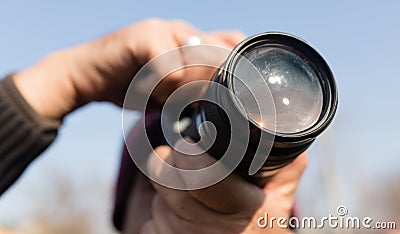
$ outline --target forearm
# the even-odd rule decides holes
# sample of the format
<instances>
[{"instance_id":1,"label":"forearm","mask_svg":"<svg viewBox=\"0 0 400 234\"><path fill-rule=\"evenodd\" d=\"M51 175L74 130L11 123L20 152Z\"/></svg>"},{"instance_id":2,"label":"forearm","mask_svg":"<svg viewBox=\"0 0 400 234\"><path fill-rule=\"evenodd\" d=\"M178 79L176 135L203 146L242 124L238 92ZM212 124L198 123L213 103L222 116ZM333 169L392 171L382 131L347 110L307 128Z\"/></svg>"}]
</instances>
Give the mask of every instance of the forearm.
<instances>
[{"instance_id":1,"label":"forearm","mask_svg":"<svg viewBox=\"0 0 400 234\"><path fill-rule=\"evenodd\" d=\"M46 57L38 63L30 68L14 74L0 81L0 186L0 195L18 179L28 165L53 142L57 134L57 130L65 116L80 106L92 101L95 97L84 99L79 92L83 83L87 82L91 90L95 90L94 84L83 77L81 72L79 63L82 63L84 59L88 65L91 61L81 56L88 53L88 51L83 51L86 45L65 50L56 52Z\"/></svg>"},{"instance_id":2,"label":"forearm","mask_svg":"<svg viewBox=\"0 0 400 234\"><path fill-rule=\"evenodd\" d=\"M29 164L31 162L52 143L57 134L57 130L61 122L56 120L47 119L40 116L33 110L20 94L12 81L11 76L0 82L0 143L0 195L10 186L14 183Z\"/></svg>"},{"instance_id":3,"label":"forearm","mask_svg":"<svg viewBox=\"0 0 400 234\"><path fill-rule=\"evenodd\" d=\"M118 105L122 105L126 90L135 72L140 68L133 56L131 45L126 41L127 29L122 29L98 39L76 46L53 53L46 57L30 68L16 74L14 77L15 82L22 95L32 107L36 111L43 116L54 119L61 119L65 116L79 107L93 101L107 101Z\"/></svg>"}]
</instances>

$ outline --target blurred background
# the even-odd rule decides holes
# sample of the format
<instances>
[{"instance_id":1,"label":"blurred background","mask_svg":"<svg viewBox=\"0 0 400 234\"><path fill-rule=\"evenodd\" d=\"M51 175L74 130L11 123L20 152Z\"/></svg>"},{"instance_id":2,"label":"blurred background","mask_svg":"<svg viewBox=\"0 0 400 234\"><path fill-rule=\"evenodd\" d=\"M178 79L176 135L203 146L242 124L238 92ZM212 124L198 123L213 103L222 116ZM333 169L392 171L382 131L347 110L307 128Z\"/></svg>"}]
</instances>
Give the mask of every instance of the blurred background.
<instances>
[{"instance_id":1,"label":"blurred background","mask_svg":"<svg viewBox=\"0 0 400 234\"><path fill-rule=\"evenodd\" d=\"M400 1L248 1L244 3L214 1L39 1L0 1L0 72L1 78L11 72L21 70L32 65L50 52L91 40L123 27L150 17L186 20L202 30L238 29L249 35L267 31L279 31L291 33L304 39L320 51L333 70L339 89L339 108L334 123L310 148L310 161L297 194L298 199L297 206L300 216L311 216L320 217L335 213L339 204L347 207L351 216L371 217L376 221L396 221L399 226L400 214L400 153L397 147L400 139L400 106L399 102L400 72L399 62L400 48ZM66 118L57 140L50 148L33 163L18 182L0 198L0 226L26 233L38 234L57 233L114 233L110 218L112 210L114 186L119 164L119 155L123 140L122 135L121 110L109 104L95 103L79 110ZM325 230L324 233L365 233L365 230ZM373 233L393 233L388 230L374 230ZM307 234L313 231L303 230Z\"/></svg>"}]
</instances>

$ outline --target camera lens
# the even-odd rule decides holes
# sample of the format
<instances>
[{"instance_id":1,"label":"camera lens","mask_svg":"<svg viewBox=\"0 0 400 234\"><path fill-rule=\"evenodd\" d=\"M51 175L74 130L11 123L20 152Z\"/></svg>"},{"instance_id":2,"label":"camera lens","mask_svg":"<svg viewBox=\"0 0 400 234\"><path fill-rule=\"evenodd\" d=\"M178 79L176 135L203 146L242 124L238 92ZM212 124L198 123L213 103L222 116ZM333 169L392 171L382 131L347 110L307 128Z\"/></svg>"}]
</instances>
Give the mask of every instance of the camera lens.
<instances>
[{"instance_id":1,"label":"camera lens","mask_svg":"<svg viewBox=\"0 0 400 234\"><path fill-rule=\"evenodd\" d=\"M234 93L241 103L248 118L259 127L273 132L288 134L301 132L313 126L318 120L321 114L323 105L323 94L320 82L312 67L302 58L294 52L277 46L268 45L255 47L243 54L243 57L239 58L235 67L235 74L238 74L238 78L234 79L232 83ZM258 98L261 92L265 92L267 85L270 92L274 103L266 103ZM262 105L275 105L276 119L271 119L273 115L270 108L261 108L264 112L259 110ZM259 74L252 72L248 64L250 63L258 70Z\"/></svg>"},{"instance_id":2,"label":"camera lens","mask_svg":"<svg viewBox=\"0 0 400 234\"><path fill-rule=\"evenodd\" d=\"M187 173L200 173L199 176L210 175L200 186L196 185L194 189L203 188L221 180L233 171L246 180L262 187L282 168L290 163L310 146L315 140L331 123L337 110L338 100L337 88L333 74L323 57L305 41L288 34L272 32L267 32L252 36L241 42L230 52L225 61L216 71L211 80L205 83L187 84L174 91L163 106L161 111L157 109L157 118L149 122L143 121L144 132L153 134L157 139L144 139L143 143L150 149L163 144L173 145L180 138L189 137L201 152L206 152L217 160L216 164L200 170L183 170ZM148 106L152 92L146 94L143 100L128 92L124 104L124 111L139 106L147 116L151 108ZM129 89L136 91L140 81L149 77L149 73L154 67L155 60L147 64L139 71ZM132 158L141 168L146 168L147 155L137 151L134 146L127 149L138 156ZM196 61L185 66L213 66L204 61ZM189 90L204 90L203 96L186 95ZM186 185L177 184L173 182L166 187L188 189ZM156 75L155 84L147 90L151 90L156 87L163 76ZM192 52L197 48L200 53L204 52L204 46L189 48ZM183 47L175 51L180 56L187 47ZM193 151L184 151L185 154L192 155ZM124 124L128 117L124 115ZM173 71L182 68L177 66ZM213 52L218 47L212 47ZM170 101L179 99L179 102ZM215 55L211 51L210 56ZM224 169L220 170L222 164Z\"/></svg>"}]
</instances>

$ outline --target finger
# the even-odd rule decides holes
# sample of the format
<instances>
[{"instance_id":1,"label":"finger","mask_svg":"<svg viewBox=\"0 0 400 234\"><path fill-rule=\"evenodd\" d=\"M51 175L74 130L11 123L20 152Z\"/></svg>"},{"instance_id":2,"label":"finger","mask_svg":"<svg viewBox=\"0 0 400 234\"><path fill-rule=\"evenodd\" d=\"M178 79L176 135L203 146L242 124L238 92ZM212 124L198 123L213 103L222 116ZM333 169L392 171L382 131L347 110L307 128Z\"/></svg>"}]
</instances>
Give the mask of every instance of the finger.
<instances>
[{"instance_id":1,"label":"finger","mask_svg":"<svg viewBox=\"0 0 400 234\"><path fill-rule=\"evenodd\" d=\"M140 230L139 234L158 234L155 223L154 224L154 220L150 220L146 222ZM124 232L124 234L133 234L138 232Z\"/></svg>"},{"instance_id":2,"label":"finger","mask_svg":"<svg viewBox=\"0 0 400 234\"><path fill-rule=\"evenodd\" d=\"M274 193L279 193L282 195L289 195L293 194L296 189L301 177L303 173L306 168L308 161L307 153L305 152L300 155L291 163L280 170L268 183L265 187L263 191L274 191Z\"/></svg>"},{"instance_id":3,"label":"finger","mask_svg":"<svg viewBox=\"0 0 400 234\"><path fill-rule=\"evenodd\" d=\"M200 220L196 219L188 219L184 218L177 213L172 209L171 210L170 204L166 203L161 194L154 197L152 205L152 213L156 224L162 232L164 234L170 234L181 233L182 230L184 230L188 233L194 233L194 230L190 230L193 228L193 224ZM194 207L194 209L189 207L187 208L194 212L198 212ZM180 206L186 206L186 203L181 203ZM206 214L208 213L203 213Z\"/></svg>"},{"instance_id":4,"label":"finger","mask_svg":"<svg viewBox=\"0 0 400 234\"><path fill-rule=\"evenodd\" d=\"M240 41L243 40L240 32L232 31L224 31L212 33L205 33L199 30L187 23L183 21L173 21L174 29L178 29L178 31L175 31L175 36L179 46L185 46L190 38L194 36L199 37L201 39L199 48L193 47L195 51L194 53L186 53L192 49L185 50L184 56L186 64L199 63L198 61L207 61L207 65L219 66L226 58L229 54L230 50ZM209 47L201 47L201 45L209 45L221 47L228 49L227 51L223 51L217 48L213 49ZM195 57L189 55L191 54L195 54ZM204 59L206 56L207 60Z\"/></svg>"},{"instance_id":5,"label":"finger","mask_svg":"<svg viewBox=\"0 0 400 234\"><path fill-rule=\"evenodd\" d=\"M295 178L300 178L306 168L308 163L308 159L307 152L304 152L298 156L294 161L282 169L282 174L289 174L289 172L291 176Z\"/></svg>"},{"instance_id":6,"label":"finger","mask_svg":"<svg viewBox=\"0 0 400 234\"><path fill-rule=\"evenodd\" d=\"M220 39L224 41L228 44L233 47L235 46L245 39L246 37L242 32L238 31L216 31L209 34Z\"/></svg>"},{"instance_id":7,"label":"finger","mask_svg":"<svg viewBox=\"0 0 400 234\"><path fill-rule=\"evenodd\" d=\"M155 181L152 182L155 189L162 198L168 205L173 212L179 217L185 220L194 220L199 217L199 213L207 213L205 207L191 196L188 192L189 191L174 189L174 187L184 187L183 182L177 170L175 167L172 156L172 149L166 146L162 146L155 149L153 153L149 155L148 172ZM160 160L166 162L161 164Z\"/></svg>"},{"instance_id":8,"label":"finger","mask_svg":"<svg viewBox=\"0 0 400 234\"><path fill-rule=\"evenodd\" d=\"M163 231L162 234L189 233L206 233L210 234L225 233L239 233L243 228L243 223L247 222L240 222L238 216L227 216L216 213L211 210L207 209L198 210L197 208L187 207L190 211L198 215L193 217L189 218L183 218L176 214L162 198L160 195L154 197L152 208L152 211L155 223L159 229ZM186 203L181 203L181 206L186 206Z\"/></svg>"},{"instance_id":9,"label":"finger","mask_svg":"<svg viewBox=\"0 0 400 234\"><path fill-rule=\"evenodd\" d=\"M170 22L171 27L173 30L176 42L178 47L183 46L186 44L188 39L193 36L201 36L205 33L186 22L181 20L175 20Z\"/></svg>"},{"instance_id":10,"label":"finger","mask_svg":"<svg viewBox=\"0 0 400 234\"><path fill-rule=\"evenodd\" d=\"M253 212L262 204L264 197L262 190L244 180L235 174L231 174L221 181L211 186L205 188L194 190L190 190L189 192L195 199L211 209L220 213L225 213L229 214L234 213L248 214L246 211ZM215 163L216 160L209 155L205 153L195 156L188 156L173 150L172 156L176 166L179 168L186 170L201 170ZM217 163L216 170L206 171L202 174L191 173L191 174L180 172L180 177L186 185L192 186L196 186L197 183L203 184L205 179L207 181L214 179L213 176L220 176L220 172L225 173L227 169L222 165ZM180 149L187 152L191 150L197 152L202 150L197 148L199 146L191 145L189 146L185 141L181 140L176 143L175 148ZM191 149L184 147L192 147Z\"/></svg>"},{"instance_id":11,"label":"finger","mask_svg":"<svg viewBox=\"0 0 400 234\"><path fill-rule=\"evenodd\" d=\"M201 34L197 29L188 24L181 21L175 21L167 22L154 20L156 21L150 21L148 27L153 28L153 30L148 29L154 34L147 36L148 40L142 46L146 47L147 55L142 62L144 64L151 60L151 62L149 67L151 72L147 74L145 78L146 82L143 82L149 87L144 90L155 87L154 92L155 98L161 102L165 101L169 95L171 93L177 88L179 83L186 75L186 74L183 68L185 64L181 52L178 47L182 46L187 39L194 35Z\"/></svg>"},{"instance_id":12,"label":"finger","mask_svg":"<svg viewBox=\"0 0 400 234\"><path fill-rule=\"evenodd\" d=\"M150 154L147 163L147 168L149 175L153 182L162 185L166 187L175 188L180 188L184 187L183 181L181 179L177 171L177 168L175 168L173 160L171 156L172 152L173 152L171 148L167 146L159 146Z\"/></svg>"},{"instance_id":13,"label":"finger","mask_svg":"<svg viewBox=\"0 0 400 234\"><path fill-rule=\"evenodd\" d=\"M181 51L183 58L183 65L203 64L209 66L219 66L229 54L230 50L214 48L209 45L232 49L232 45L224 40L218 37L208 33L204 33L191 25L183 21L173 21L172 23L177 47L188 46L188 40L193 37L199 37L200 41L198 46L194 46L186 47Z\"/></svg>"},{"instance_id":14,"label":"finger","mask_svg":"<svg viewBox=\"0 0 400 234\"><path fill-rule=\"evenodd\" d=\"M227 57L237 40L239 33L220 33L213 35L204 33L187 23L182 21L172 21L166 23L170 32L160 32L157 36L151 37L154 41L150 43L152 46L150 55L151 59L157 57L152 66L155 72L151 74L154 78L147 77L146 80L153 80L158 83L153 93L158 101L164 102L173 91L184 84L194 80L209 80L216 67L220 66ZM175 48L184 46L190 37L197 36L202 39L201 44L218 46L229 49L206 46L187 47L181 50ZM192 65L195 64L203 64L211 67L206 70L204 66L199 66L182 69L187 65Z\"/></svg>"},{"instance_id":15,"label":"finger","mask_svg":"<svg viewBox=\"0 0 400 234\"><path fill-rule=\"evenodd\" d=\"M142 224L146 223L147 221L151 219L151 212L148 207L151 207L151 202L155 193L155 192L147 178L143 175L141 173L136 180L134 189L132 191L128 191L130 194L130 196L127 209L126 210L127 213L125 218L123 227L124 233L137 233L140 229Z\"/></svg>"},{"instance_id":16,"label":"finger","mask_svg":"<svg viewBox=\"0 0 400 234\"><path fill-rule=\"evenodd\" d=\"M217 37L207 34L203 34L205 35L200 35L201 39L201 44L196 46L185 47L181 49L185 64L190 65L205 65L210 67L217 68L226 60L232 49L234 46Z\"/></svg>"}]
</instances>

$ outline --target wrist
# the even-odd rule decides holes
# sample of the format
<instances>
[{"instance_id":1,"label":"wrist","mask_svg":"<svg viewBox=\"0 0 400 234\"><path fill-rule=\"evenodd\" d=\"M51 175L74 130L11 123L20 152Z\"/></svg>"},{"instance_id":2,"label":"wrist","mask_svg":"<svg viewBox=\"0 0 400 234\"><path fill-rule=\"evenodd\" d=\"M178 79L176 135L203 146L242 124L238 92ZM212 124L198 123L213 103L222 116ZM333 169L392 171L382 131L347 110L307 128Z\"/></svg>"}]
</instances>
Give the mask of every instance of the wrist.
<instances>
[{"instance_id":1,"label":"wrist","mask_svg":"<svg viewBox=\"0 0 400 234\"><path fill-rule=\"evenodd\" d=\"M58 52L48 56L32 67L17 73L13 75L13 80L18 90L30 106L42 117L57 120L62 120L64 116L71 112L75 109L77 96L71 81L71 73L69 72L71 64L69 58L62 52Z\"/></svg>"}]
</instances>

